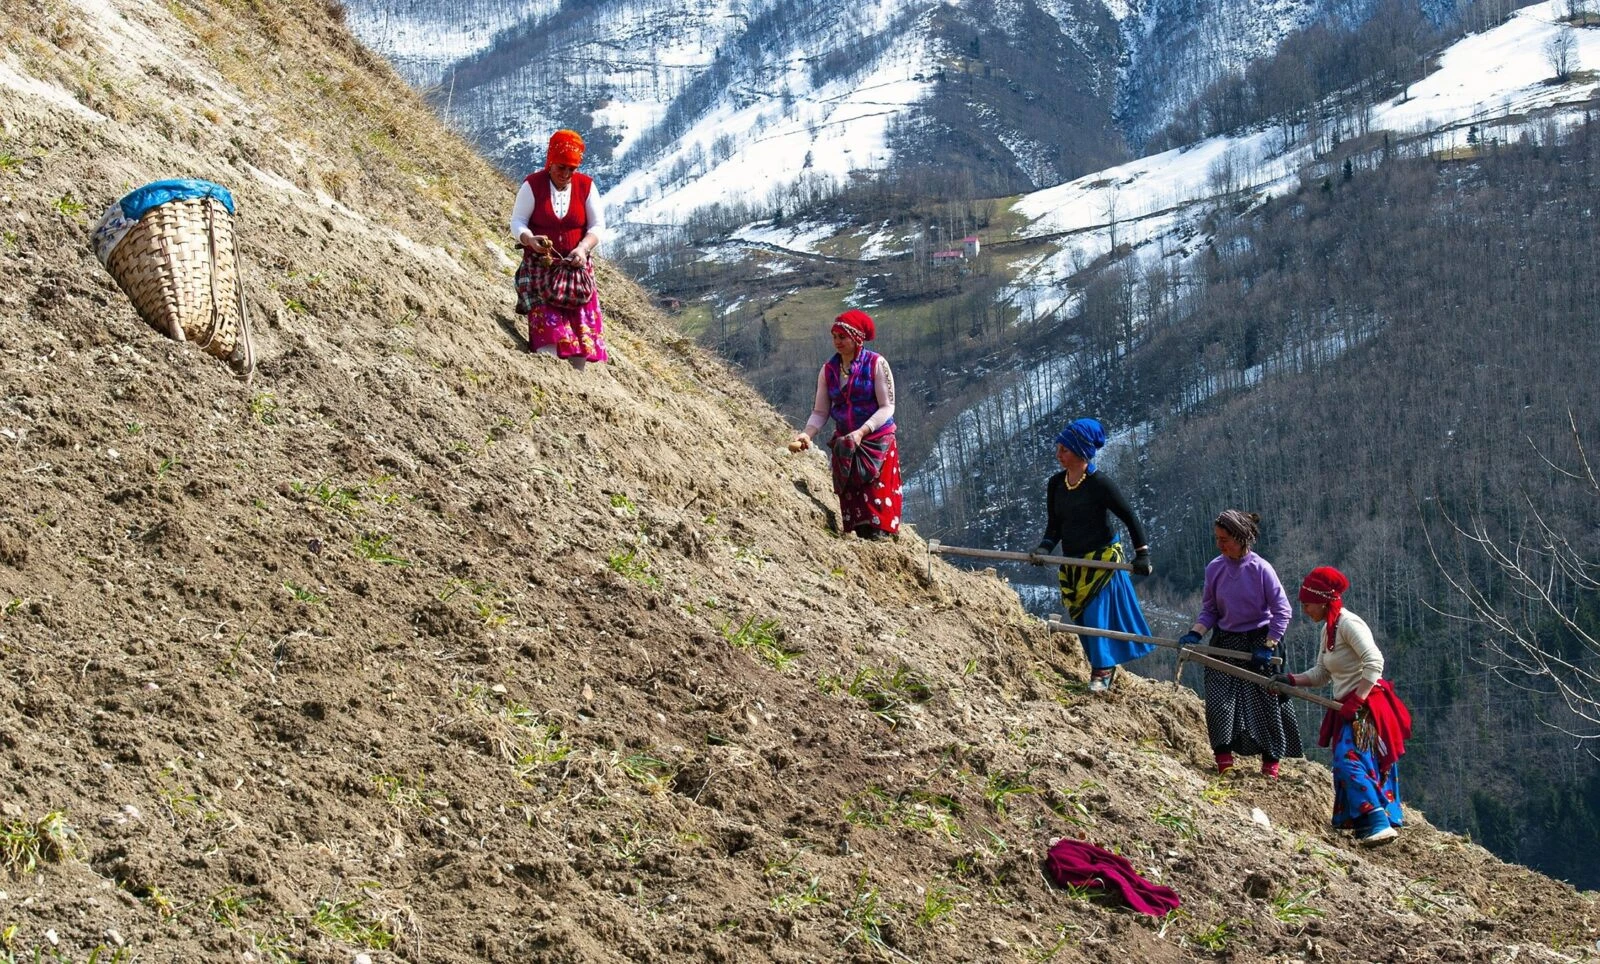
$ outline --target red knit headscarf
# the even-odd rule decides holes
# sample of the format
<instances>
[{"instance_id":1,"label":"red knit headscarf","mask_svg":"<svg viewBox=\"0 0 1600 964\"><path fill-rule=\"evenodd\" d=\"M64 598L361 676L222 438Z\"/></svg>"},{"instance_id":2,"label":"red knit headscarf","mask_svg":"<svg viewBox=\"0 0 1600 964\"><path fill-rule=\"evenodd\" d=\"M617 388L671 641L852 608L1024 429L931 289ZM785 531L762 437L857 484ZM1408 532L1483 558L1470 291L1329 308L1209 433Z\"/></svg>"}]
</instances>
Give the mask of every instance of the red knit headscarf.
<instances>
[{"instance_id":1,"label":"red knit headscarf","mask_svg":"<svg viewBox=\"0 0 1600 964\"><path fill-rule=\"evenodd\" d=\"M1336 627L1342 608L1342 593L1350 587L1349 579L1335 568L1325 566L1316 568L1306 576L1299 591L1299 598L1302 603L1320 604L1327 605L1325 648L1331 652L1335 645Z\"/></svg>"},{"instance_id":2,"label":"red knit headscarf","mask_svg":"<svg viewBox=\"0 0 1600 964\"><path fill-rule=\"evenodd\" d=\"M547 150L546 167L556 164L569 165L576 167L580 165L585 151L585 144L581 136L575 131L563 129L555 132L550 138Z\"/></svg>"},{"instance_id":3,"label":"red knit headscarf","mask_svg":"<svg viewBox=\"0 0 1600 964\"><path fill-rule=\"evenodd\" d=\"M875 337L875 325L870 316L857 309L851 309L837 316L831 330L844 335L854 341L858 348Z\"/></svg>"}]
</instances>

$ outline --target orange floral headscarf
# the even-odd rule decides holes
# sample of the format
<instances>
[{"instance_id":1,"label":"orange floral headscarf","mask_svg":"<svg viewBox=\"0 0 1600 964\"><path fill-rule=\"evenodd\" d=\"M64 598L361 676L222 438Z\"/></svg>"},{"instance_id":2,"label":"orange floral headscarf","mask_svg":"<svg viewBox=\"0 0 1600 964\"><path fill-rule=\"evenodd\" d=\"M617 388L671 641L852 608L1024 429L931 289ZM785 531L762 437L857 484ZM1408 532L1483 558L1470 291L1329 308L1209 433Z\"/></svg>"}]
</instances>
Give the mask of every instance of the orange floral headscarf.
<instances>
[{"instance_id":1,"label":"orange floral headscarf","mask_svg":"<svg viewBox=\"0 0 1600 964\"><path fill-rule=\"evenodd\" d=\"M563 129L555 132L550 138L547 150L546 167L556 164L569 165L576 167L580 165L585 151L585 144L581 136L575 131Z\"/></svg>"}]
</instances>

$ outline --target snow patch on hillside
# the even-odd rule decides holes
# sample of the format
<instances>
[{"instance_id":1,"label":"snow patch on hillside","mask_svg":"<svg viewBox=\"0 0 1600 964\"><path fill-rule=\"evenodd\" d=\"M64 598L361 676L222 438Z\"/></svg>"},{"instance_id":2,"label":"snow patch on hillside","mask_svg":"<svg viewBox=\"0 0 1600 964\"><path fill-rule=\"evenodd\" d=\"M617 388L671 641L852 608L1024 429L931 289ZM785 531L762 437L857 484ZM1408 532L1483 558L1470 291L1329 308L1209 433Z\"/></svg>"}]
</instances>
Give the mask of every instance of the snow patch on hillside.
<instances>
[{"instance_id":1,"label":"snow patch on hillside","mask_svg":"<svg viewBox=\"0 0 1600 964\"><path fill-rule=\"evenodd\" d=\"M1051 158L1052 150L1021 134L1004 129L994 131L996 137L1016 161L1017 165L1033 185L1049 185L1059 181L1061 174Z\"/></svg>"},{"instance_id":2,"label":"snow patch on hillside","mask_svg":"<svg viewBox=\"0 0 1600 964\"><path fill-rule=\"evenodd\" d=\"M457 2L438 8L412 4L401 11L396 4L381 5L373 0L350 0L348 22L351 29L364 44L384 53L410 84L424 88L447 82L453 65L488 48L498 33L526 21L547 17L559 8L559 0L519 0L513 3Z\"/></svg>"},{"instance_id":3,"label":"snow patch on hillside","mask_svg":"<svg viewBox=\"0 0 1600 964\"><path fill-rule=\"evenodd\" d=\"M603 107L591 112L596 125L608 128L620 138L613 150L613 156L624 156L641 135L662 118L667 105L652 100L632 101L619 98L611 101Z\"/></svg>"},{"instance_id":4,"label":"snow patch on hillside","mask_svg":"<svg viewBox=\"0 0 1600 964\"><path fill-rule=\"evenodd\" d=\"M887 221L862 242L860 256L864 259L875 259L894 256L901 253L905 239L895 234L889 228Z\"/></svg>"},{"instance_id":5,"label":"snow patch on hillside","mask_svg":"<svg viewBox=\"0 0 1600 964\"><path fill-rule=\"evenodd\" d=\"M1278 157L1275 163L1265 157L1276 132L1258 132L1236 137L1217 137L1190 147L1152 155L1023 196L1015 205L1015 211L1031 220L1029 235L1080 230L1114 222L1131 224L1176 206L1195 203L1222 193L1222 169L1231 164L1250 167L1252 187L1261 187L1263 181L1275 181L1293 173L1295 166L1290 158Z\"/></svg>"},{"instance_id":6,"label":"snow patch on hillside","mask_svg":"<svg viewBox=\"0 0 1600 964\"><path fill-rule=\"evenodd\" d=\"M887 140L890 121L926 98L932 83L924 78L931 69L928 46L920 42L897 48L865 76L831 81L814 90L810 88L809 65L803 56L790 57L773 83L772 95L787 88L791 97L736 98L730 94L666 155L625 177L610 195L619 202L619 219L650 224L678 223L692 210L716 203L766 204L776 199L769 196L803 176L840 184L856 171L883 169L891 158ZM671 171L688 170L685 179L673 181ZM732 152L718 158L718 140Z\"/></svg>"},{"instance_id":7,"label":"snow patch on hillside","mask_svg":"<svg viewBox=\"0 0 1600 964\"><path fill-rule=\"evenodd\" d=\"M837 235L841 229L839 225L828 222L803 222L790 225L752 224L739 229L733 236L735 240L778 247L804 253L817 253L817 244Z\"/></svg>"},{"instance_id":8,"label":"snow patch on hillside","mask_svg":"<svg viewBox=\"0 0 1600 964\"><path fill-rule=\"evenodd\" d=\"M108 118L77 101L71 93L62 88L44 82L13 68L8 59L0 61L0 87L6 87L20 94L26 95L53 107L67 111L96 122L108 122Z\"/></svg>"},{"instance_id":9,"label":"snow patch on hillside","mask_svg":"<svg viewBox=\"0 0 1600 964\"><path fill-rule=\"evenodd\" d=\"M1574 44L1574 71L1600 69L1600 30L1578 29L1558 22L1565 14L1568 0L1554 0L1520 10L1509 22L1484 33L1467 37L1449 48L1440 59L1438 72L1412 85L1406 93L1377 109L1374 126L1401 131L1431 130L1444 125L1459 125L1515 113L1528 113L1590 99L1600 92L1600 82L1559 85L1546 83L1554 76L1544 46L1559 33L1571 34ZM1444 132L1438 147L1465 144L1465 129Z\"/></svg>"}]
</instances>

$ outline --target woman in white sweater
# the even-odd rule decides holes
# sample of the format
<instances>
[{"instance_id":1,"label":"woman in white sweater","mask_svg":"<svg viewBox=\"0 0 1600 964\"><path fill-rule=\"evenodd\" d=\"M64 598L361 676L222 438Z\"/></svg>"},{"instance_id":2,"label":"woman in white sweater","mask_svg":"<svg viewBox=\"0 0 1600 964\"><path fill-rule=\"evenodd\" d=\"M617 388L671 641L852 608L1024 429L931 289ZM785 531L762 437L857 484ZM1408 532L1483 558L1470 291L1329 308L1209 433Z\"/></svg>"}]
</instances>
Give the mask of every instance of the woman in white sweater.
<instances>
[{"instance_id":1,"label":"woman in white sweater","mask_svg":"<svg viewBox=\"0 0 1600 964\"><path fill-rule=\"evenodd\" d=\"M558 130L548 140L546 167L528 175L520 185L510 220L510 234L523 249L522 262L515 275L518 297L518 313L528 318L529 351L557 356L580 370L589 362L608 361L597 288L590 294L587 302L578 307L547 304L541 298L536 281L549 262L558 260L586 272L593 281L592 253L606 236L605 207L598 188L590 177L577 171L586 150L582 137L572 130Z\"/></svg>"},{"instance_id":2,"label":"woman in white sweater","mask_svg":"<svg viewBox=\"0 0 1600 964\"><path fill-rule=\"evenodd\" d=\"M1397 763L1411 729L1410 713L1383 677L1384 660L1365 621L1343 608L1342 597L1350 581L1333 567L1317 567L1305 578L1298 594L1305 616L1326 629L1320 634L1316 666L1308 671L1278 675L1274 680L1296 686L1328 686L1342 707L1325 714L1318 745L1331 748L1334 789L1333 825L1353 830L1360 845L1375 846L1395 839L1402 821Z\"/></svg>"}]
</instances>

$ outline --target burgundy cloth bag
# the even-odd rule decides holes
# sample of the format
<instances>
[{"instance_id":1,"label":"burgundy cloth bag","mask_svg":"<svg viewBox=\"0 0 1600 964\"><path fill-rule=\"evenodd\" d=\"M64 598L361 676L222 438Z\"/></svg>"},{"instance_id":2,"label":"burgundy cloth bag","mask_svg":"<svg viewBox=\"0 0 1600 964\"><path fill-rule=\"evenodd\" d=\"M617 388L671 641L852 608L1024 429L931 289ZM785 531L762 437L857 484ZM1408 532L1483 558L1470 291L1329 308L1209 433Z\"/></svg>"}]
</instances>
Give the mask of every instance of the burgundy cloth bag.
<instances>
[{"instance_id":1,"label":"burgundy cloth bag","mask_svg":"<svg viewBox=\"0 0 1600 964\"><path fill-rule=\"evenodd\" d=\"M1047 876L1059 886L1098 887L1123 900L1136 912L1161 917L1182 905L1179 895L1170 888L1152 883L1137 874L1129 861L1119 855L1082 841L1064 838L1051 846L1045 861Z\"/></svg>"},{"instance_id":2,"label":"burgundy cloth bag","mask_svg":"<svg viewBox=\"0 0 1600 964\"><path fill-rule=\"evenodd\" d=\"M576 265L561 259L552 259L529 248L524 248L524 256L514 278L518 295L517 313L525 316L540 304L565 311L574 311L587 305L595 293L596 286L591 263Z\"/></svg>"},{"instance_id":3,"label":"burgundy cloth bag","mask_svg":"<svg viewBox=\"0 0 1600 964\"><path fill-rule=\"evenodd\" d=\"M573 310L583 308L595 295L595 283L592 267L586 263L580 265L562 260L557 260L535 272L534 285L538 298L546 305L559 309Z\"/></svg>"}]
</instances>

